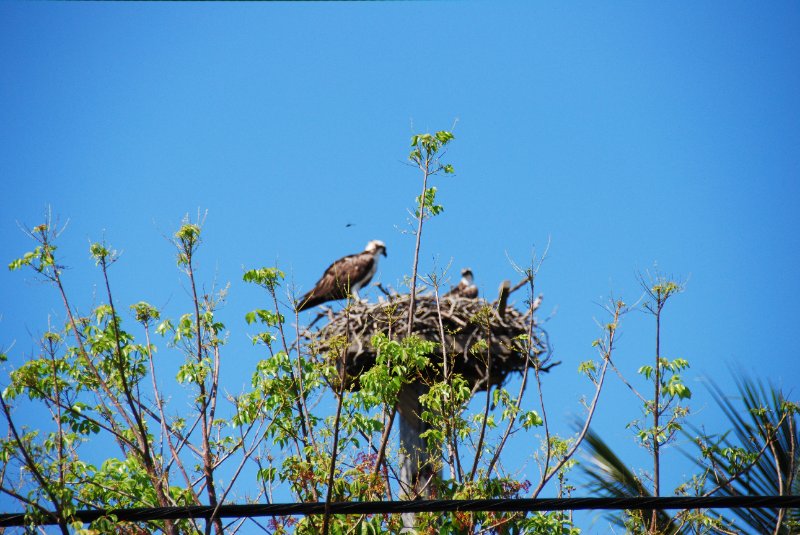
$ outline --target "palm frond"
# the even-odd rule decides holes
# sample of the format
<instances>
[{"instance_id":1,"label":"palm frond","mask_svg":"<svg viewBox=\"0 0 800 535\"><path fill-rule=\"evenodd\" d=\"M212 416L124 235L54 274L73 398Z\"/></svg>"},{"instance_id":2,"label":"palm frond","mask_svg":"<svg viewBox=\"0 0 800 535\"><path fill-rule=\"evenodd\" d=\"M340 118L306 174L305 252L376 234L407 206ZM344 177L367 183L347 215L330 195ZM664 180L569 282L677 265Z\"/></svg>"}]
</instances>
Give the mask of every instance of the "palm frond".
<instances>
[{"instance_id":1,"label":"palm frond","mask_svg":"<svg viewBox=\"0 0 800 535\"><path fill-rule=\"evenodd\" d=\"M586 437L589 452L591 468L584 468L585 474L590 478L589 488L591 492L598 496L607 497L652 497L651 493L644 486L641 481L601 438L597 433L590 429ZM679 526L663 511L658 511L658 523L661 532L670 534L679 533ZM609 515L608 519L616 525L626 527L624 520L617 515ZM642 514L644 518L648 518L649 513Z\"/></svg>"}]
</instances>

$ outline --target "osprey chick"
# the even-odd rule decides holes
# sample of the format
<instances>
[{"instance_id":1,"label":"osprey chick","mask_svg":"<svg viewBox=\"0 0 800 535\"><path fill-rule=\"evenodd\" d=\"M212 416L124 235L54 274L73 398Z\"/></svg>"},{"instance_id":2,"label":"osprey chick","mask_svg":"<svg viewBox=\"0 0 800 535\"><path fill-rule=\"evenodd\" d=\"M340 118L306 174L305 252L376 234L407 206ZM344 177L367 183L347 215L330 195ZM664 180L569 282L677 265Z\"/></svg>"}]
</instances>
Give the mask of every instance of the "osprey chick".
<instances>
[{"instance_id":1,"label":"osprey chick","mask_svg":"<svg viewBox=\"0 0 800 535\"><path fill-rule=\"evenodd\" d=\"M329 301L344 299L350 295L359 300L358 291L369 283L377 269L380 254L387 257L385 244L379 240L372 240L366 246L363 252L346 256L332 263L326 270L313 289L298 300L297 311L301 311Z\"/></svg>"},{"instance_id":2,"label":"osprey chick","mask_svg":"<svg viewBox=\"0 0 800 535\"><path fill-rule=\"evenodd\" d=\"M458 297L471 298L473 299L478 297L478 291L477 287L473 282L473 274L470 268L465 268L461 270L462 277L458 284L445 294L444 297Z\"/></svg>"}]
</instances>

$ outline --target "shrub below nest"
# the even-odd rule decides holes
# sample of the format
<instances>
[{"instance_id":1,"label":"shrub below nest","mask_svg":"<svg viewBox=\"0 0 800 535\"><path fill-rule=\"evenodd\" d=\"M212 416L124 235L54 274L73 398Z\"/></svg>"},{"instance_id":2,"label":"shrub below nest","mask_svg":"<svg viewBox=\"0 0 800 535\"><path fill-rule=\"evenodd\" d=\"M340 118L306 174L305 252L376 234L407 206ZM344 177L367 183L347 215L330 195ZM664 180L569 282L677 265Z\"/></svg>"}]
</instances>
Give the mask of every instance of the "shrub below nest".
<instances>
[{"instance_id":1,"label":"shrub below nest","mask_svg":"<svg viewBox=\"0 0 800 535\"><path fill-rule=\"evenodd\" d=\"M502 315L487 300L458 297L442 297L439 302L440 316L434 297L425 295L417 297L413 332L416 336L436 343L437 351L430 356L431 362L429 370L436 378L441 378L444 365L441 338L442 329L445 337L446 355L454 373L462 374L474 391L484 390L489 386L502 384L511 372L522 372L526 365L542 364L538 359L546 350L545 344L537 335L538 329L530 329L531 312L523 313L512 307L506 307ZM392 296L390 302L376 303L353 302L347 308L331 316L330 321L319 330L306 333L311 349L318 354L328 354L336 340L349 340L345 358L345 368L350 389L359 389L359 375L375 365L377 354L371 342L373 336L380 333L396 338L404 336L410 300L408 295ZM529 344L527 338L531 331L533 338Z\"/></svg>"}]
</instances>

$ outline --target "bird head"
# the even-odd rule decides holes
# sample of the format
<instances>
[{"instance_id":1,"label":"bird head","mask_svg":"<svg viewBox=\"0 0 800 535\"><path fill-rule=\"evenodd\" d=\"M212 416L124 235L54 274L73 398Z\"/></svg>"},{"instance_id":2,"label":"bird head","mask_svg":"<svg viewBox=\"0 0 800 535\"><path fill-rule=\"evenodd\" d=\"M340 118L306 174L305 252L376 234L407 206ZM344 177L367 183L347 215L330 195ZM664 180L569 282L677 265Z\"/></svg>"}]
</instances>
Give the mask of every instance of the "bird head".
<instances>
[{"instance_id":1,"label":"bird head","mask_svg":"<svg viewBox=\"0 0 800 535\"><path fill-rule=\"evenodd\" d=\"M473 274L470 268L463 268L461 272L462 276L467 282L471 284L473 281Z\"/></svg>"},{"instance_id":2,"label":"bird head","mask_svg":"<svg viewBox=\"0 0 800 535\"><path fill-rule=\"evenodd\" d=\"M374 255L381 254L386 257L387 256L386 249L384 242L377 240L373 240L368 242L364 250L373 254Z\"/></svg>"}]
</instances>

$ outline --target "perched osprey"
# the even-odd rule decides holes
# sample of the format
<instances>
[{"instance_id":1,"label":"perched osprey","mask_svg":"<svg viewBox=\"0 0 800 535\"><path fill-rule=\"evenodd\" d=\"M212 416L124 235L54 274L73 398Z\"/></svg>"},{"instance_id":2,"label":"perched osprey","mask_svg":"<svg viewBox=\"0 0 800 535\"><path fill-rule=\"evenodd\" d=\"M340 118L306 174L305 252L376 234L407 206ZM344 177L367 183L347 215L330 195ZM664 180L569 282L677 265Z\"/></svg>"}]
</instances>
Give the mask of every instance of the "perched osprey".
<instances>
[{"instance_id":1,"label":"perched osprey","mask_svg":"<svg viewBox=\"0 0 800 535\"><path fill-rule=\"evenodd\" d=\"M453 297L476 298L478 297L478 291L477 287L473 282L473 274L470 268L465 268L461 270L462 277L457 286L452 287L450 291L445 294L444 297Z\"/></svg>"},{"instance_id":2,"label":"perched osprey","mask_svg":"<svg viewBox=\"0 0 800 535\"><path fill-rule=\"evenodd\" d=\"M366 246L363 252L346 256L336 261L329 266L314 287L298 301L297 311L301 311L329 301L343 299L350 295L359 300L358 291L369 283L377 269L380 254L387 257L385 244L379 240L372 240Z\"/></svg>"}]
</instances>

